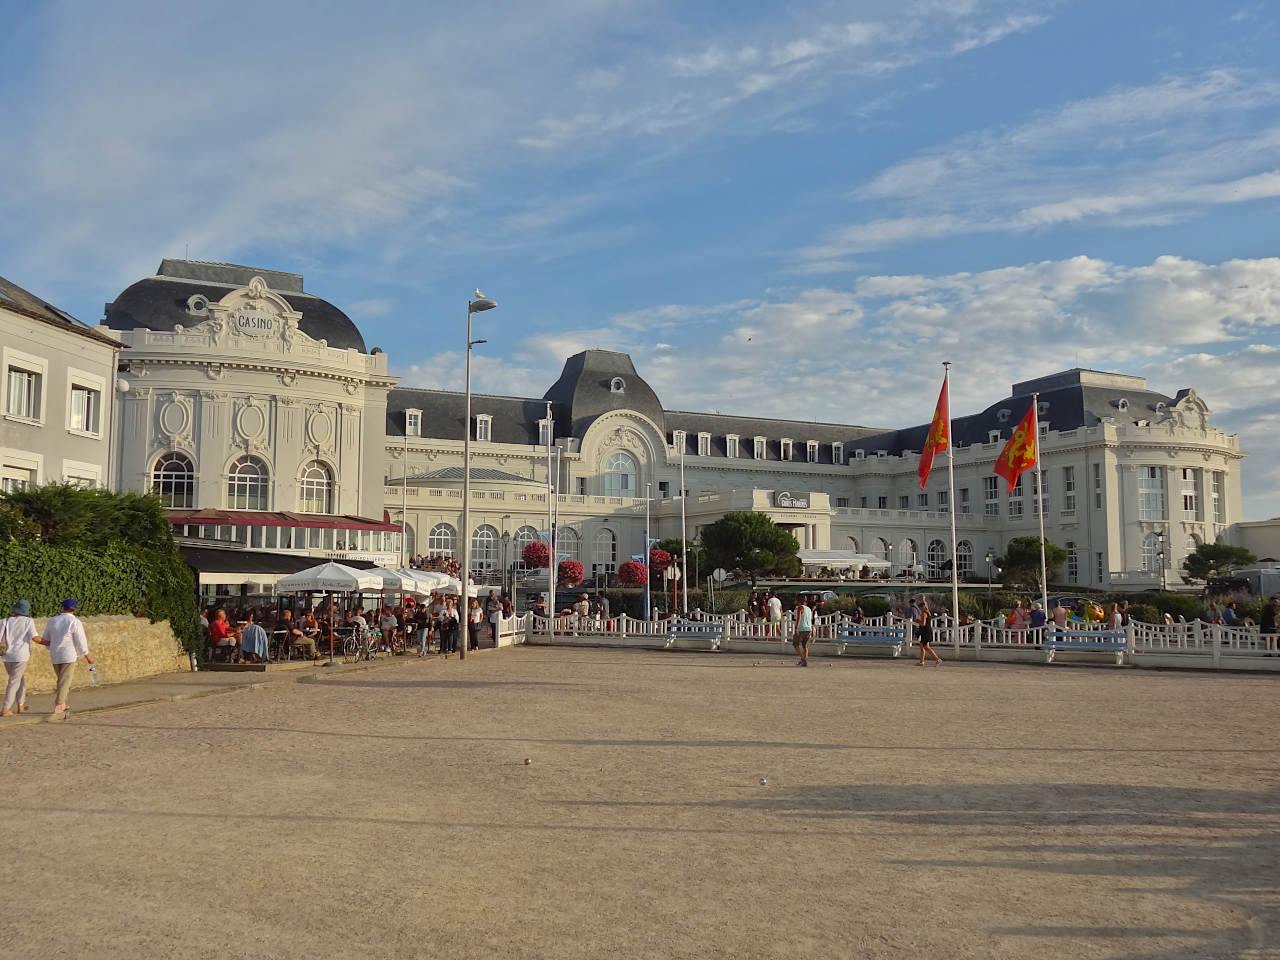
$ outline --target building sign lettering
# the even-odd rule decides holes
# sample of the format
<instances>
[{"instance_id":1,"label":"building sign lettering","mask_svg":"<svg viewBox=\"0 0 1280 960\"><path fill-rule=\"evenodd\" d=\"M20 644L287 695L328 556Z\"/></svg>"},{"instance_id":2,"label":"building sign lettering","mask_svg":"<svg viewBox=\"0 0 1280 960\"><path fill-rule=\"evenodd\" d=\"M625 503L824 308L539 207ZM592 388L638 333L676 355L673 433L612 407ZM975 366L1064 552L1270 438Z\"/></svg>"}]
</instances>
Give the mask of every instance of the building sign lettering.
<instances>
[{"instance_id":1,"label":"building sign lettering","mask_svg":"<svg viewBox=\"0 0 1280 960\"><path fill-rule=\"evenodd\" d=\"M809 499L807 495L799 495L784 491L775 492L774 499L774 505L779 508L802 509L809 509Z\"/></svg>"},{"instance_id":2,"label":"building sign lettering","mask_svg":"<svg viewBox=\"0 0 1280 960\"><path fill-rule=\"evenodd\" d=\"M263 312L259 312L252 307L246 305L233 310L229 316L231 328L239 334L256 338L261 338L269 336L276 332L277 317Z\"/></svg>"}]
</instances>

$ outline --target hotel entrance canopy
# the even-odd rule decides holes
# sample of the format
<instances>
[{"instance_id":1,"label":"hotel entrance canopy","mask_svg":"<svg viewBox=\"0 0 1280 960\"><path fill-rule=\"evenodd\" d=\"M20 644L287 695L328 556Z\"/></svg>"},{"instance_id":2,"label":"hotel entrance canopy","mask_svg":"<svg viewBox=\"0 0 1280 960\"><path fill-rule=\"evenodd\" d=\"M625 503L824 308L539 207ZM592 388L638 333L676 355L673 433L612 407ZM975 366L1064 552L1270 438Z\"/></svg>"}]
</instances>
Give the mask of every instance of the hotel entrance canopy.
<instances>
[{"instance_id":1,"label":"hotel entrance canopy","mask_svg":"<svg viewBox=\"0 0 1280 960\"><path fill-rule=\"evenodd\" d=\"M860 569L865 566L872 568L887 568L892 565L883 559L850 551L836 550L805 549L799 551L797 555L804 567L830 568L834 570L851 569Z\"/></svg>"}]
</instances>

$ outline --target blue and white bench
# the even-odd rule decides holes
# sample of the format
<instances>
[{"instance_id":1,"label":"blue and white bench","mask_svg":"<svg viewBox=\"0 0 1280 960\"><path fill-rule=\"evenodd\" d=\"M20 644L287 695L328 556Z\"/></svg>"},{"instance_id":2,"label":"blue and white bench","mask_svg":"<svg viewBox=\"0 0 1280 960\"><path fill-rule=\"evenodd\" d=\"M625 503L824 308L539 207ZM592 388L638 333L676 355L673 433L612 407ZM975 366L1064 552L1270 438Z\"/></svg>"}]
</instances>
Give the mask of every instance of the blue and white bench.
<instances>
[{"instance_id":1,"label":"blue and white bench","mask_svg":"<svg viewBox=\"0 0 1280 960\"><path fill-rule=\"evenodd\" d=\"M1115 654L1116 665L1123 665L1125 653L1129 650L1129 637L1124 631L1054 631L1046 634L1042 644L1046 657L1046 663L1052 663L1056 651L1102 652Z\"/></svg>"},{"instance_id":2,"label":"blue and white bench","mask_svg":"<svg viewBox=\"0 0 1280 960\"><path fill-rule=\"evenodd\" d=\"M899 656L908 643L908 628L887 626L852 626L838 628L834 640L838 655L844 655L847 646L875 646L889 649L893 657Z\"/></svg>"},{"instance_id":3,"label":"blue and white bench","mask_svg":"<svg viewBox=\"0 0 1280 960\"><path fill-rule=\"evenodd\" d=\"M718 651L724 635L724 629L721 624L708 622L694 621L671 621L668 626L666 647L670 648L676 640L697 640L709 642L711 651Z\"/></svg>"}]
</instances>

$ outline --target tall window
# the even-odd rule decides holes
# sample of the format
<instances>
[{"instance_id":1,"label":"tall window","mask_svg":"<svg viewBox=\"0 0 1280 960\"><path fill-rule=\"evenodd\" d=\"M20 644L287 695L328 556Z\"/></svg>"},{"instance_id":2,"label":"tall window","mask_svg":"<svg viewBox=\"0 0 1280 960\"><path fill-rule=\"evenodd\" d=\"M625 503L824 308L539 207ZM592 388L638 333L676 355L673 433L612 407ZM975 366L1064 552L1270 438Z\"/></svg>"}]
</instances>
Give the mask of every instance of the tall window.
<instances>
[{"instance_id":1,"label":"tall window","mask_svg":"<svg viewBox=\"0 0 1280 960\"><path fill-rule=\"evenodd\" d=\"M476 528L472 535L471 556L471 570L478 575L485 574L496 569L499 564L499 546L500 540L498 532L494 527L486 524Z\"/></svg>"},{"instance_id":2,"label":"tall window","mask_svg":"<svg viewBox=\"0 0 1280 960\"><path fill-rule=\"evenodd\" d=\"M254 510L269 510L269 475L265 464L255 457L245 456L238 459L232 464L228 476L228 505L231 509Z\"/></svg>"},{"instance_id":3,"label":"tall window","mask_svg":"<svg viewBox=\"0 0 1280 960\"><path fill-rule=\"evenodd\" d=\"M1095 553L1096 578L1098 585L1105 585L1104 555L1103 552L1099 551Z\"/></svg>"},{"instance_id":4,"label":"tall window","mask_svg":"<svg viewBox=\"0 0 1280 960\"><path fill-rule=\"evenodd\" d=\"M957 492L958 496L957 513L964 515L970 514L970 492L969 488L960 488Z\"/></svg>"},{"instance_id":5,"label":"tall window","mask_svg":"<svg viewBox=\"0 0 1280 960\"><path fill-rule=\"evenodd\" d=\"M1223 472L1215 471L1212 474L1212 505L1214 522L1220 524L1225 523L1225 491L1224 486L1225 476Z\"/></svg>"},{"instance_id":6,"label":"tall window","mask_svg":"<svg viewBox=\"0 0 1280 960\"><path fill-rule=\"evenodd\" d=\"M539 437L538 444L542 446L550 446L553 440L553 431L554 421L543 418L538 421L539 433Z\"/></svg>"},{"instance_id":7,"label":"tall window","mask_svg":"<svg viewBox=\"0 0 1280 960\"><path fill-rule=\"evenodd\" d=\"M1102 465L1098 463L1093 463L1092 469L1094 509L1102 509L1103 503L1103 486ZM1101 584L1101 577L1099 580Z\"/></svg>"},{"instance_id":8,"label":"tall window","mask_svg":"<svg viewBox=\"0 0 1280 960\"><path fill-rule=\"evenodd\" d=\"M950 508L949 495L949 491L943 490L937 493L937 504L939 512L949 512Z\"/></svg>"},{"instance_id":9,"label":"tall window","mask_svg":"<svg viewBox=\"0 0 1280 960\"><path fill-rule=\"evenodd\" d=\"M909 509L910 503L910 495L899 495L898 504L899 509Z\"/></svg>"},{"instance_id":10,"label":"tall window","mask_svg":"<svg viewBox=\"0 0 1280 960\"><path fill-rule=\"evenodd\" d=\"M575 530L569 527L559 527L556 532L556 552L561 560L580 560L580 537Z\"/></svg>"},{"instance_id":11,"label":"tall window","mask_svg":"<svg viewBox=\"0 0 1280 960\"><path fill-rule=\"evenodd\" d=\"M1032 493L1032 514L1039 517L1039 511L1043 508L1047 516L1049 508L1049 500L1048 489L1041 491L1040 476L1039 472L1030 472Z\"/></svg>"},{"instance_id":12,"label":"tall window","mask_svg":"<svg viewBox=\"0 0 1280 960\"><path fill-rule=\"evenodd\" d=\"M832 463L839 465L844 465L844 444L840 442L832 443Z\"/></svg>"},{"instance_id":13,"label":"tall window","mask_svg":"<svg viewBox=\"0 0 1280 960\"><path fill-rule=\"evenodd\" d=\"M945 546L942 540L934 540L929 542L926 553L927 575L930 579L941 579L943 575L943 565L947 559Z\"/></svg>"},{"instance_id":14,"label":"tall window","mask_svg":"<svg viewBox=\"0 0 1280 960\"><path fill-rule=\"evenodd\" d=\"M509 565L518 570L524 570L525 566L523 558L525 548L528 544L539 540L537 531L533 526L523 525L515 532L511 542L510 553L507 559Z\"/></svg>"},{"instance_id":15,"label":"tall window","mask_svg":"<svg viewBox=\"0 0 1280 960\"><path fill-rule=\"evenodd\" d=\"M40 407L42 393L41 389L42 373L11 365L8 369L7 384L7 401L6 412L12 416L37 421L42 416Z\"/></svg>"},{"instance_id":16,"label":"tall window","mask_svg":"<svg viewBox=\"0 0 1280 960\"><path fill-rule=\"evenodd\" d=\"M859 543L856 537L850 536L849 538L850 546L850 550L854 553L860 553Z\"/></svg>"},{"instance_id":17,"label":"tall window","mask_svg":"<svg viewBox=\"0 0 1280 960\"><path fill-rule=\"evenodd\" d=\"M618 452L611 455L605 463L605 495L612 497L631 497L636 495L636 465L634 460L629 454Z\"/></svg>"},{"instance_id":18,"label":"tall window","mask_svg":"<svg viewBox=\"0 0 1280 960\"><path fill-rule=\"evenodd\" d=\"M1196 521L1202 520L1198 487L1197 471L1193 468L1183 468L1181 472L1182 486L1182 507L1186 519Z\"/></svg>"},{"instance_id":19,"label":"tall window","mask_svg":"<svg viewBox=\"0 0 1280 960\"><path fill-rule=\"evenodd\" d=\"M755 437L753 443L753 456L755 459L762 460L766 458L766 438L762 437Z\"/></svg>"},{"instance_id":20,"label":"tall window","mask_svg":"<svg viewBox=\"0 0 1280 960\"><path fill-rule=\"evenodd\" d=\"M791 461L793 453L793 443L791 439L787 438L783 438L780 442L780 459L786 461Z\"/></svg>"},{"instance_id":21,"label":"tall window","mask_svg":"<svg viewBox=\"0 0 1280 960\"><path fill-rule=\"evenodd\" d=\"M899 563L904 566L912 566L917 562L918 556L918 548L917 543L913 540L908 538L903 540L899 546Z\"/></svg>"},{"instance_id":22,"label":"tall window","mask_svg":"<svg viewBox=\"0 0 1280 960\"><path fill-rule=\"evenodd\" d=\"M152 492L158 495L163 506L170 508L193 508L194 502L195 475L191 461L182 454L170 453L164 455L156 462L152 476Z\"/></svg>"},{"instance_id":23,"label":"tall window","mask_svg":"<svg viewBox=\"0 0 1280 960\"><path fill-rule=\"evenodd\" d=\"M450 524L441 522L434 525L429 532L427 544L428 556L454 557L456 548L456 531Z\"/></svg>"},{"instance_id":24,"label":"tall window","mask_svg":"<svg viewBox=\"0 0 1280 960\"><path fill-rule=\"evenodd\" d=\"M101 392L79 384L72 384L71 391L68 426L70 430L97 435L100 429Z\"/></svg>"},{"instance_id":25,"label":"tall window","mask_svg":"<svg viewBox=\"0 0 1280 960\"><path fill-rule=\"evenodd\" d=\"M612 573L616 571L617 563L617 538L609 528L603 528L595 535L593 561L595 572Z\"/></svg>"},{"instance_id":26,"label":"tall window","mask_svg":"<svg viewBox=\"0 0 1280 960\"><path fill-rule=\"evenodd\" d=\"M736 435L726 435L726 456L730 458L739 458L739 437Z\"/></svg>"},{"instance_id":27,"label":"tall window","mask_svg":"<svg viewBox=\"0 0 1280 960\"><path fill-rule=\"evenodd\" d=\"M1008 497L1008 514L1011 518L1024 516L1023 504L1024 488L1023 481L1024 475L1019 475Z\"/></svg>"},{"instance_id":28,"label":"tall window","mask_svg":"<svg viewBox=\"0 0 1280 960\"><path fill-rule=\"evenodd\" d=\"M888 562L890 559L891 548L889 542L882 538L877 538L874 544L874 549L877 556L882 560Z\"/></svg>"},{"instance_id":29,"label":"tall window","mask_svg":"<svg viewBox=\"0 0 1280 960\"><path fill-rule=\"evenodd\" d=\"M999 516L1000 511L999 504L999 498L998 477L983 477L984 501L984 516Z\"/></svg>"},{"instance_id":30,"label":"tall window","mask_svg":"<svg viewBox=\"0 0 1280 960\"><path fill-rule=\"evenodd\" d=\"M877 498L877 509L887 509L888 505L888 497L885 495L879 495Z\"/></svg>"},{"instance_id":31,"label":"tall window","mask_svg":"<svg viewBox=\"0 0 1280 960\"><path fill-rule=\"evenodd\" d=\"M491 440L491 433L492 417L487 415L478 415L475 420L475 440L486 442Z\"/></svg>"},{"instance_id":32,"label":"tall window","mask_svg":"<svg viewBox=\"0 0 1280 960\"><path fill-rule=\"evenodd\" d=\"M1076 507L1076 487L1074 466L1063 466L1063 511L1075 512Z\"/></svg>"},{"instance_id":33,"label":"tall window","mask_svg":"<svg viewBox=\"0 0 1280 960\"><path fill-rule=\"evenodd\" d=\"M698 456L705 457L710 456L710 448L711 434L703 432L698 434L698 442L697 446Z\"/></svg>"},{"instance_id":34,"label":"tall window","mask_svg":"<svg viewBox=\"0 0 1280 960\"><path fill-rule=\"evenodd\" d=\"M304 465L301 475L299 490L299 509L305 513L333 514L333 483L332 476L327 466L319 461L313 460Z\"/></svg>"},{"instance_id":35,"label":"tall window","mask_svg":"<svg viewBox=\"0 0 1280 960\"><path fill-rule=\"evenodd\" d=\"M1076 545L1074 541L1067 541L1065 547L1067 555L1066 564L1066 572L1068 583L1073 584L1079 584L1079 553Z\"/></svg>"},{"instance_id":36,"label":"tall window","mask_svg":"<svg viewBox=\"0 0 1280 960\"><path fill-rule=\"evenodd\" d=\"M957 543L957 575L961 580L970 576L974 573L974 549L972 543L966 540L962 540Z\"/></svg>"},{"instance_id":37,"label":"tall window","mask_svg":"<svg viewBox=\"0 0 1280 960\"><path fill-rule=\"evenodd\" d=\"M1139 470L1139 520L1166 520L1164 482L1164 471L1162 467L1152 466L1141 466Z\"/></svg>"},{"instance_id":38,"label":"tall window","mask_svg":"<svg viewBox=\"0 0 1280 960\"><path fill-rule=\"evenodd\" d=\"M686 431L680 430L674 430L672 436L672 443L678 455L686 451Z\"/></svg>"},{"instance_id":39,"label":"tall window","mask_svg":"<svg viewBox=\"0 0 1280 960\"><path fill-rule=\"evenodd\" d=\"M1154 533L1149 533L1144 536L1141 546L1141 568L1143 572L1152 573L1159 573L1161 568L1160 547L1160 538Z\"/></svg>"},{"instance_id":40,"label":"tall window","mask_svg":"<svg viewBox=\"0 0 1280 960\"><path fill-rule=\"evenodd\" d=\"M416 409L408 409L406 412L406 436L417 437L421 435L421 411Z\"/></svg>"},{"instance_id":41,"label":"tall window","mask_svg":"<svg viewBox=\"0 0 1280 960\"><path fill-rule=\"evenodd\" d=\"M818 462L818 441L808 441L806 445L806 454L807 462L812 463Z\"/></svg>"},{"instance_id":42,"label":"tall window","mask_svg":"<svg viewBox=\"0 0 1280 960\"><path fill-rule=\"evenodd\" d=\"M917 495L917 504L920 510L927 510L929 503L929 496L927 492L922 492Z\"/></svg>"}]
</instances>

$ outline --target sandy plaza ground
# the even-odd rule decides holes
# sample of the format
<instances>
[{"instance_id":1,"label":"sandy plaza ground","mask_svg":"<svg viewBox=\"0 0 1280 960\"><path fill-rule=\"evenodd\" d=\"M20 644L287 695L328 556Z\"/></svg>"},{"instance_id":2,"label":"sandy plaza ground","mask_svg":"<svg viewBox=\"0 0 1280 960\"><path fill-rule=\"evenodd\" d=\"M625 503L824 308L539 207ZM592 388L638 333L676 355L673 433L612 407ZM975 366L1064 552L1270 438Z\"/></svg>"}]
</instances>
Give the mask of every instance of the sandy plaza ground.
<instances>
[{"instance_id":1,"label":"sandy plaza ground","mask_svg":"<svg viewBox=\"0 0 1280 960\"><path fill-rule=\"evenodd\" d=\"M904 660L818 661L802 670L789 658L518 647L446 662L411 658L368 670L317 671L216 696L74 715L69 722L0 727L5 897L0 939L6 957L699 957L1136 958L1280 957L1280 677L954 663L921 669Z\"/></svg>"}]
</instances>

